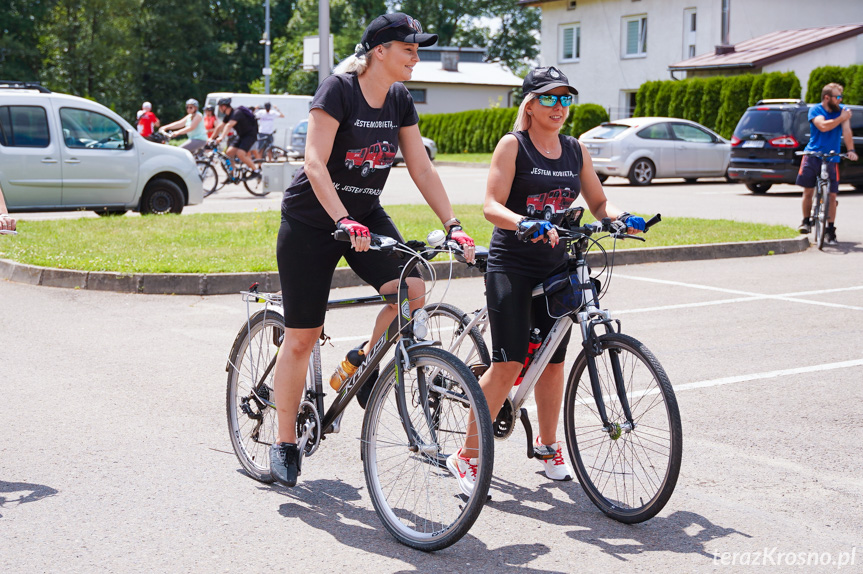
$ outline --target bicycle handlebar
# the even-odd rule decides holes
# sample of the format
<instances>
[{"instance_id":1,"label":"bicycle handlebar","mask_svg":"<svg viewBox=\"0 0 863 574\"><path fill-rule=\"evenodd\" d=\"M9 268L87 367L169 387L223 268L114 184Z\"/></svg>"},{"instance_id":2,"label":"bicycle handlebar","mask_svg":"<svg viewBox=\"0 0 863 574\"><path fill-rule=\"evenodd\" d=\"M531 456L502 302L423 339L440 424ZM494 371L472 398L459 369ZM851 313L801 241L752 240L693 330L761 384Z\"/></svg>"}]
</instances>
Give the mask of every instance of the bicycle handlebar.
<instances>
[{"instance_id":1,"label":"bicycle handlebar","mask_svg":"<svg viewBox=\"0 0 863 574\"><path fill-rule=\"evenodd\" d=\"M604 232L609 232L612 237L623 239L630 238L644 241L644 239L635 235L631 235L617 231L617 227L612 224L614 223L609 217L604 219L578 227L572 228L567 228L556 225L554 226L562 240L574 240L586 236L588 237L595 233ZM539 230L540 223L538 222L525 230L516 230L516 237L522 241L527 241L531 235ZM644 233L650 230L651 227L661 221L661 214L657 214L645 223Z\"/></svg>"},{"instance_id":2,"label":"bicycle handlebar","mask_svg":"<svg viewBox=\"0 0 863 574\"><path fill-rule=\"evenodd\" d=\"M795 152L795 155L801 156L810 155L822 158L839 157L843 159L848 159L848 153L843 154L833 151L825 152L806 150Z\"/></svg>"}]
</instances>

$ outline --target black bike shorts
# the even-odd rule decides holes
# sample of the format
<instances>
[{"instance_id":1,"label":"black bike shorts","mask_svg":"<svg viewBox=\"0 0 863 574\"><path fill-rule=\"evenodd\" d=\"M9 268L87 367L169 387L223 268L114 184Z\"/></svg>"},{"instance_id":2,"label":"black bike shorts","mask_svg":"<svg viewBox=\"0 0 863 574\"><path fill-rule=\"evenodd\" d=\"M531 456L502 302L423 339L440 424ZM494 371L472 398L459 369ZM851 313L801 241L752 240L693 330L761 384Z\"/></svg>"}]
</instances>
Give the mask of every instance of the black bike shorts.
<instances>
[{"instance_id":1,"label":"black bike shorts","mask_svg":"<svg viewBox=\"0 0 863 574\"><path fill-rule=\"evenodd\" d=\"M257 134L241 136L237 135L229 137L228 143L229 147L232 147L240 149L248 153L257 140Z\"/></svg>"},{"instance_id":2,"label":"black bike shorts","mask_svg":"<svg viewBox=\"0 0 863 574\"><path fill-rule=\"evenodd\" d=\"M556 321L548 314L545 297L532 298L532 289L542 282L544 278L535 278L502 272L491 271L486 274L486 293L492 344L492 362L507 362L512 361L523 363L526 358L530 334L533 328L538 328L544 340ZM560 363L564 362L571 332L570 328L561 344L551 358L550 363Z\"/></svg>"},{"instance_id":3,"label":"black bike shorts","mask_svg":"<svg viewBox=\"0 0 863 574\"><path fill-rule=\"evenodd\" d=\"M364 281L379 291L384 284L400 277L399 266L406 262L378 251L354 252L350 243L334 240L331 231L307 225L287 215L283 209L282 218L277 241L277 260L283 300L286 326L290 328L315 328L323 325L334 271L341 257L345 258L352 269ZM388 236L402 241L401 235L393 222L383 209L379 208L370 216L361 221L373 233ZM413 275L420 276L416 271Z\"/></svg>"},{"instance_id":4,"label":"black bike shorts","mask_svg":"<svg viewBox=\"0 0 863 574\"><path fill-rule=\"evenodd\" d=\"M805 188L814 188L817 183L817 178L820 174L822 158L814 156L803 156L796 181L796 184ZM838 193L839 176L838 171L839 164L835 162L830 162L827 170L830 183L829 188L829 193Z\"/></svg>"}]
</instances>

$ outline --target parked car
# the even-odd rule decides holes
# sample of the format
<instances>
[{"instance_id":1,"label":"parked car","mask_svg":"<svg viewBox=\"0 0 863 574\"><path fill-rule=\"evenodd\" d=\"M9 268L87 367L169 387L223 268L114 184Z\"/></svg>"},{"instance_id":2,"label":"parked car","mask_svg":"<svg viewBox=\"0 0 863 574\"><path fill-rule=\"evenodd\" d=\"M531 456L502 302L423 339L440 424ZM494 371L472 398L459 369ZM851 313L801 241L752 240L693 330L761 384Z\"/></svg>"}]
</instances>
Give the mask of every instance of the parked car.
<instances>
[{"instance_id":1,"label":"parked car","mask_svg":"<svg viewBox=\"0 0 863 574\"><path fill-rule=\"evenodd\" d=\"M766 193L774 183L795 183L802 158L795 153L804 149L810 139L809 110L814 104L807 104L800 100L762 100L747 110L737 124L731 142L731 160L728 171L733 180L744 182L752 193ZM853 184L856 189L863 190L863 162L843 160L839 166L840 182ZM855 145L858 150L863 146L863 106L850 105L852 112L851 124ZM846 152L843 140L840 152Z\"/></svg>"},{"instance_id":2,"label":"parked car","mask_svg":"<svg viewBox=\"0 0 863 574\"><path fill-rule=\"evenodd\" d=\"M437 147L435 142L431 138L421 137L422 141L429 159L433 161L435 159L437 152ZM401 151L401 147L399 147L396 152L393 165L397 165L400 163L405 162Z\"/></svg>"},{"instance_id":3,"label":"parked car","mask_svg":"<svg viewBox=\"0 0 863 574\"><path fill-rule=\"evenodd\" d=\"M147 213L180 213L185 205L201 203L203 199L202 182L191 154L182 148L149 142L121 117L101 104L74 96L51 92L42 86L18 82L0 82L0 183L10 212L34 211L94 210L101 214L121 214L131 210Z\"/></svg>"},{"instance_id":4,"label":"parked car","mask_svg":"<svg viewBox=\"0 0 863 574\"><path fill-rule=\"evenodd\" d=\"M594 168L602 181L611 176L627 177L632 185L648 185L656 178L682 177L689 183L703 177L724 177L728 166L731 146L728 141L702 125L683 119L659 117L635 117L605 123L584 133L579 139L587 148L593 161Z\"/></svg>"}]
</instances>

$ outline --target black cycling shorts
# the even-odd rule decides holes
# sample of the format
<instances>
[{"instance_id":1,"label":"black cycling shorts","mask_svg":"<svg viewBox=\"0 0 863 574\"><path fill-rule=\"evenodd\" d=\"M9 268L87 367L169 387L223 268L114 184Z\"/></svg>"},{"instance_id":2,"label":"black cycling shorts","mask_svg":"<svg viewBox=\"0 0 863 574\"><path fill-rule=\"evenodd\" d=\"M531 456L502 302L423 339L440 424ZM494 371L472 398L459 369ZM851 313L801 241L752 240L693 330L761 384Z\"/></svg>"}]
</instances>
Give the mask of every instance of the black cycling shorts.
<instances>
[{"instance_id":1,"label":"black cycling shorts","mask_svg":"<svg viewBox=\"0 0 863 574\"><path fill-rule=\"evenodd\" d=\"M531 329L538 328L543 340L556 322L548 313L545 297L532 298L532 289L542 282L544 278L535 278L519 275L493 271L486 274L486 293L492 344L492 362L513 361L523 363L526 357ZM550 363L564 363L571 330L570 328L561 344L551 358Z\"/></svg>"},{"instance_id":2,"label":"black cycling shorts","mask_svg":"<svg viewBox=\"0 0 863 574\"><path fill-rule=\"evenodd\" d=\"M241 136L237 135L229 137L228 143L229 147L232 147L240 149L248 153L257 140L257 134Z\"/></svg>"},{"instance_id":3,"label":"black cycling shorts","mask_svg":"<svg viewBox=\"0 0 863 574\"><path fill-rule=\"evenodd\" d=\"M331 231L310 226L288 216L283 209L282 218L277 241L277 260L283 300L286 326L290 328L315 328L323 325L334 271L341 257L345 257L352 270L364 281L379 291L384 284L400 277L399 265L404 261L376 251L354 252L350 243L334 240ZM361 222L373 233L389 236L402 241L400 233L382 207ZM417 271L413 275L420 276Z\"/></svg>"}]
</instances>

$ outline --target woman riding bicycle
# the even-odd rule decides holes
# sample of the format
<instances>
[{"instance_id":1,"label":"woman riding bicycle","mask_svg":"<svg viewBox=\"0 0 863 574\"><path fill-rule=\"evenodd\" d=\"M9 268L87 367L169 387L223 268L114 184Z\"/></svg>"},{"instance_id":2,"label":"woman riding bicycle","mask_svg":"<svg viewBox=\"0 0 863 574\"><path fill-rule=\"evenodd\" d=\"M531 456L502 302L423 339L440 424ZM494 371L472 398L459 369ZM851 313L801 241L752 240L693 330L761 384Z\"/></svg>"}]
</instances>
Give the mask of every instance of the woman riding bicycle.
<instances>
[{"instance_id":1,"label":"woman riding bicycle","mask_svg":"<svg viewBox=\"0 0 863 574\"><path fill-rule=\"evenodd\" d=\"M278 437L271 449L271 473L278 482L293 487L299 473L295 418L302 398L309 357L322 329L332 276L339 259L344 256L354 271L381 293L396 293L400 272L397 260L370 249L370 233L400 238L397 228L378 202L399 144L413 180L450 235L464 247L468 260L473 260L474 242L461 229L439 177L426 154L417 125L418 118L411 96L402 82L410 80L413 67L418 61L417 47L433 45L438 36L423 33L419 22L402 13L381 15L367 27L354 55L342 62L320 86L311 105L304 165L297 173L284 195L277 248L286 330L274 370L274 387L278 418ZM395 306L385 306L377 318L370 341L377 341L396 314ZM424 285L420 277L408 277L407 281L413 308L422 306ZM332 233L338 229L350 235L350 244L334 240Z\"/></svg>"},{"instance_id":2,"label":"woman riding bicycle","mask_svg":"<svg viewBox=\"0 0 863 574\"><path fill-rule=\"evenodd\" d=\"M498 413L524 365L532 330L536 328L543 339L556 321L548 313L544 298L532 299L532 289L546 278L566 269L567 253L553 225L580 192L594 217L616 219L632 231L644 231L644 219L617 210L607 200L588 153L577 139L559 133L567 117L573 95L578 93L563 73L553 67L532 69L523 82L524 99L519 109L513 130L501 139L493 154L484 204L484 216L495 225L489 251L486 290L492 345L492 364L480 380L493 418ZM555 451L554 458L540 461L548 478L555 480L571 480L573 474L563 459L562 446L556 436L564 389L564 361L568 334L538 381L535 390L539 428L536 444L539 449L544 445ZM463 449L448 458L447 464L465 494L470 495L476 474L475 430L470 429ZM529 243L518 240L514 231L536 228Z\"/></svg>"},{"instance_id":3,"label":"woman riding bicycle","mask_svg":"<svg viewBox=\"0 0 863 574\"><path fill-rule=\"evenodd\" d=\"M167 135L169 131L173 132L168 136L171 139L184 135L188 136L188 141L184 143L181 147L187 150L193 154L204 147L207 142L207 133L205 127L203 115L199 111L199 104L196 99L192 98L186 101L185 104L187 115L176 121L163 126L159 128L159 132Z\"/></svg>"}]
</instances>

